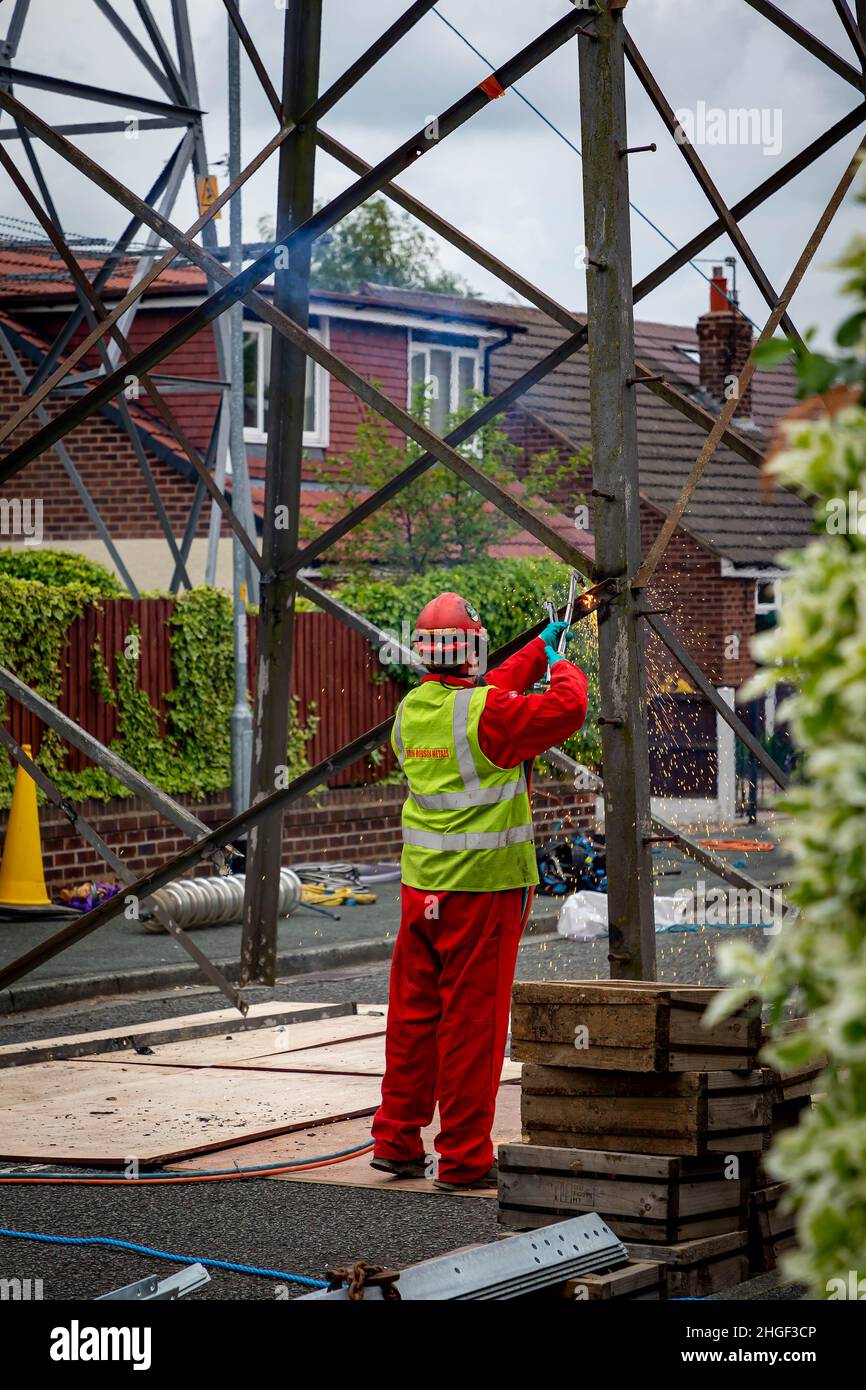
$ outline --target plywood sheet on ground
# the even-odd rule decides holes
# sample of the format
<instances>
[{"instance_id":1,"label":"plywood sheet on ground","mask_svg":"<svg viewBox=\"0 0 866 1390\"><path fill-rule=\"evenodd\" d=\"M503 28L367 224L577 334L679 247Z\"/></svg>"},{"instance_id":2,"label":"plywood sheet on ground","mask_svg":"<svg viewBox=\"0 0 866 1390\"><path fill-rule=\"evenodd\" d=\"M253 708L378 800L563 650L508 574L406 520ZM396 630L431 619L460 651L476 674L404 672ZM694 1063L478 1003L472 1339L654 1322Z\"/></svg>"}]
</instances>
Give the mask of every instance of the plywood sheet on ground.
<instances>
[{"instance_id":1,"label":"plywood sheet on ground","mask_svg":"<svg viewBox=\"0 0 866 1390\"><path fill-rule=\"evenodd\" d=\"M324 1124L314 1130L307 1129L235 1148L218 1156L195 1157L171 1165L179 1171L192 1171L209 1167L250 1166L274 1163L308 1161L323 1154L337 1152L369 1142L371 1120L356 1118ZM398 1191L413 1191L426 1194L436 1191L426 1179L394 1179L369 1167L369 1154L358 1158L302 1173L284 1175L278 1180L293 1182L310 1182ZM520 1142L520 1087L503 1083L498 1093L493 1134L494 1144ZM433 1153L433 1141L438 1130L438 1115L423 1136L426 1152ZM466 1193L465 1196L496 1198L495 1189Z\"/></svg>"},{"instance_id":2,"label":"plywood sheet on ground","mask_svg":"<svg viewBox=\"0 0 866 1390\"><path fill-rule=\"evenodd\" d=\"M0 1158L15 1160L121 1165L134 1157L144 1165L221 1148L236 1142L314 1126L324 1121L373 1113L380 1099L378 1078L248 1071L211 1068L184 1069L66 1061L45 1063L0 1073Z\"/></svg>"},{"instance_id":3,"label":"plywood sheet on ground","mask_svg":"<svg viewBox=\"0 0 866 1390\"><path fill-rule=\"evenodd\" d=\"M6 1060L24 1054L35 1062L44 1060L45 1056L65 1047L74 1047L78 1056L89 1050L87 1045L110 1044L114 1041L120 1048L131 1037L137 1038L186 1030L198 1035L218 1035L223 1031L256 1031L243 1027L244 1021L234 1008L135 1023L127 1028L114 1028L48 1038L25 1044L11 1044L0 1046L0 1069ZM315 1018L325 1008L346 1017L347 1005L333 1005L307 1002L296 1003L254 1004L249 1009L247 1023L262 1018L277 1018L287 1014L310 1014ZM100 1047L96 1053L103 1059L104 1053ZM121 1060L127 1060L121 1051Z\"/></svg>"},{"instance_id":4,"label":"plywood sheet on ground","mask_svg":"<svg viewBox=\"0 0 866 1390\"><path fill-rule=\"evenodd\" d=\"M270 1056L263 1055L244 1061L226 1064L246 1068L289 1071L301 1071L326 1074L365 1075L383 1077L385 1069L385 1031L365 1038L314 1047L298 1051L285 1051ZM521 1065L506 1059L503 1067L502 1080L519 1080ZM322 1027L331 1026L325 1020Z\"/></svg>"},{"instance_id":5,"label":"plywood sheet on ground","mask_svg":"<svg viewBox=\"0 0 866 1390\"><path fill-rule=\"evenodd\" d=\"M149 1053L125 1052L108 1056L87 1054L75 1060L80 1064L95 1060L124 1065L172 1065L184 1067L259 1065L258 1059L268 1059L268 1066L277 1065L283 1056L303 1051L305 1056L334 1043L384 1035L386 1020L383 1010L380 1017L352 1016L286 1024L240 1032L228 1030L225 1034L155 1045ZM298 1065L295 1070L308 1070L304 1065Z\"/></svg>"}]
</instances>

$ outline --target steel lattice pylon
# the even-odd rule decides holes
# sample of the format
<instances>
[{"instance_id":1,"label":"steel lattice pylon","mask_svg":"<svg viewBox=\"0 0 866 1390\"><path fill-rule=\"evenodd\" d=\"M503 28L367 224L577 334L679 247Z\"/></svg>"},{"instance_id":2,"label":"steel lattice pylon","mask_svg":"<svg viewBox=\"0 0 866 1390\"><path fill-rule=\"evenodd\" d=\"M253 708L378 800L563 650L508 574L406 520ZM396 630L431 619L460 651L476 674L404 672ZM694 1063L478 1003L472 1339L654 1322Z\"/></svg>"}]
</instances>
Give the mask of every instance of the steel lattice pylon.
<instances>
[{"instance_id":1,"label":"steel lattice pylon","mask_svg":"<svg viewBox=\"0 0 866 1390\"><path fill-rule=\"evenodd\" d=\"M29 418L90 349L99 348L104 367L89 391L52 418L37 414L39 429L0 458L0 482L6 482L103 406L121 397L130 376L139 380L260 575L261 601L254 805L209 834L191 814L149 783L2 669L0 687L142 794L191 837L190 847L128 885L140 900L205 859L220 860L233 839L250 834L241 979L274 982L280 824L286 806L386 741L392 721L388 719L278 791L273 770L285 760L295 597L301 593L372 639L384 637L374 626L298 576L301 569L435 464L446 466L589 581L579 614L598 613L612 975L626 979L654 975L655 946L649 849L654 838L672 839L724 877L744 887L758 885L650 814L643 646L647 624L662 638L688 675L781 786L784 775L659 617L644 606L644 592L714 451L721 441L755 465L761 460L753 442L734 427L735 393L717 418L634 357L633 306L720 235L727 233L770 310L759 343L782 326L796 348L801 342L788 312L791 299L857 172L854 154L781 293L772 286L740 227L740 221L866 122L866 0L833 0L857 63L849 63L766 0L741 0L858 91L858 103L843 119L729 208L625 27L626 0L581 0L562 18L373 167L320 129L327 112L433 7L434 0L416 0L325 93L317 94L322 0L285 0L282 90L278 93L233 0L222 1L278 123L273 138L185 233L154 203L169 196L171 174L142 199L71 143L75 128L52 128L12 94L11 85L81 87L17 73L12 63L30 0L16 0L1 59L0 110L12 117L32 165L32 139L41 141L120 204L153 238L154 258L109 314L81 271L57 224L46 187L30 204L75 281L90 331L58 364L72 332L46 356L19 411L0 426L0 445ZM375 193L387 196L539 308L567 332L563 343L442 439L371 385L308 331L311 244ZM586 323L402 189L393 180L555 51L573 41L579 48L588 312ZM207 462L192 449L150 375L171 352L241 302L275 330L262 551L222 493L219 466L226 444L218 440ZM487 475L457 447L587 343L591 376L593 482L598 501L595 565L544 516ZM423 455L307 545L298 545L305 368L308 356L424 449ZM631 280L625 66L629 64L711 205L713 220L636 286ZM651 390L708 435L685 486L650 551L641 556L635 402L637 389ZM187 126L171 168L187 160L201 177L206 163L185 0L171 0L177 63L145 0L132 0L152 44L137 55L170 97L152 117ZM277 242L238 275L217 260L212 218L274 152L279 155ZM212 289L205 301L145 349L131 354L123 330L146 289L179 253L205 272ZM0 971L1 989L119 914L119 905L108 901ZM347 190L313 212L313 180L317 147L333 155L357 176ZM60 793L6 733L2 741L54 798ZM108 0L93 0L128 43L132 36ZM23 194L26 185L0 142L0 161ZM243 1002L208 962L201 966L240 1007ZM79 831L105 853L96 833L77 816ZM493 656L501 657L540 630L541 623ZM738 380L742 392L755 369L751 356ZM275 526L278 507L293 519L288 531ZM273 303L257 291L273 275ZM554 749L560 766L576 766Z\"/></svg>"}]
</instances>

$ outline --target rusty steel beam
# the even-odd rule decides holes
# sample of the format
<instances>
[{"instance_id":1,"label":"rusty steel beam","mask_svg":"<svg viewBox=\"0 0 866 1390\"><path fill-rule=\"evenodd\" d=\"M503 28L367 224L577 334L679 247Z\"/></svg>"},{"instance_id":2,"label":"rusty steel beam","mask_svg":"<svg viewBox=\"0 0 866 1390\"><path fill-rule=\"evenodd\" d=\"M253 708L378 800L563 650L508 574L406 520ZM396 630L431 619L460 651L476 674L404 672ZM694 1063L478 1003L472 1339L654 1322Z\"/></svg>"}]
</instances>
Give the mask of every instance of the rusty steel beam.
<instances>
[{"instance_id":1,"label":"rusty steel beam","mask_svg":"<svg viewBox=\"0 0 866 1390\"><path fill-rule=\"evenodd\" d=\"M90 323L97 315L105 316L105 307L98 292L81 268L58 229L57 222L48 215L1 145L0 162L37 219L66 267L78 293L82 312ZM216 484L201 455L149 376L142 372L139 379L158 415L177 440L196 474L219 507L257 566L261 563L254 543L241 525L233 509ZM118 407L174 560L187 587L192 587L186 571L183 557L170 531L168 518L145 454L138 429L131 417L123 392L118 394ZM113 339L129 360L132 354L125 336L115 322L110 330ZM108 365L104 349L100 343L102 360L107 372ZM117 370L125 374L129 362Z\"/></svg>"},{"instance_id":2,"label":"rusty steel beam","mask_svg":"<svg viewBox=\"0 0 866 1390\"><path fill-rule=\"evenodd\" d=\"M272 340L262 548L256 691L253 721L252 801L263 800L284 777L290 724L296 579L289 567L298 552L307 359L302 343L277 335ZM278 809L251 829L248 842L240 965L240 981L275 984L282 838L282 810ZM284 24L283 111L294 120L313 103L318 88L323 0L288 0ZM315 126L307 123L304 130L280 151L277 191L277 238L286 239L313 214L316 148ZM275 269L274 307L306 331L309 325L309 297L312 242L306 241L292 248L286 264Z\"/></svg>"},{"instance_id":3,"label":"rusty steel beam","mask_svg":"<svg viewBox=\"0 0 866 1390\"><path fill-rule=\"evenodd\" d=\"M112 868L125 885L133 884L135 875L125 861L113 850L79 811L76 805L61 793L49 776L26 752L6 729L0 725L0 740L16 763L23 767L45 794L47 799L66 817L70 825L100 856L107 865ZM204 975L244 1017L250 1007L242 996L183 929L176 924L168 911L156 901L144 901L139 906L148 906L165 930L192 959Z\"/></svg>"},{"instance_id":4,"label":"rusty steel beam","mask_svg":"<svg viewBox=\"0 0 866 1390\"><path fill-rule=\"evenodd\" d=\"M19 703L60 736L129 790L134 795L139 796L161 815L192 840L198 839L207 829L204 823L190 811L154 784L37 692L29 687L9 670L0 665L0 690Z\"/></svg>"},{"instance_id":5,"label":"rusty steel beam","mask_svg":"<svg viewBox=\"0 0 866 1390\"><path fill-rule=\"evenodd\" d=\"M777 305L779 298L737 222L730 211L696 150L689 140L674 111L631 37L627 35L625 49L627 59L660 118L677 145L687 165L716 213L725 231L735 246L761 294L772 311ZM781 318L782 326L801 352L805 350L805 345L786 311Z\"/></svg>"},{"instance_id":6,"label":"rusty steel beam","mask_svg":"<svg viewBox=\"0 0 866 1390\"><path fill-rule=\"evenodd\" d=\"M674 632L656 615L645 614L644 619L669 650L682 668L717 712L727 723L773 779L784 790L789 784L789 778L726 701L722 698L691 655L679 640Z\"/></svg>"},{"instance_id":7,"label":"rusty steel beam","mask_svg":"<svg viewBox=\"0 0 866 1390\"><path fill-rule=\"evenodd\" d=\"M862 91L864 87L864 80L862 74L827 45L769 0L744 0L747 4L844 80Z\"/></svg>"},{"instance_id":8,"label":"rusty steel beam","mask_svg":"<svg viewBox=\"0 0 866 1390\"><path fill-rule=\"evenodd\" d=\"M588 252L587 281L593 486L596 496L595 527L596 577L620 583L619 593L598 621L599 676L603 707L600 719L605 777L605 836L607 844L610 977L647 980L655 976L655 938L652 867L649 845L649 765L643 637L634 596L625 581L640 559L640 504L635 393L628 381L635 376L628 161L619 154L628 147L624 66L624 27L620 9L600 9L596 26L598 42L578 45L584 193L584 241Z\"/></svg>"},{"instance_id":9,"label":"rusty steel beam","mask_svg":"<svg viewBox=\"0 0 866 1390\"><path fill-rule=\"evenodd\" d=\"M71 313L43 358L33 377L27 395L35 394L47 377L51 375L85 317L83 310L79 304ZM126 225L91 282L98 293L110 279L122 258L129 248L141 224L138 218L133 217ZM161 170L148 192L145 201L150 204L155 204L165 191L173 171L182 157L189 137L187 132L181 140Z\"/></svg>"}]
</instances>

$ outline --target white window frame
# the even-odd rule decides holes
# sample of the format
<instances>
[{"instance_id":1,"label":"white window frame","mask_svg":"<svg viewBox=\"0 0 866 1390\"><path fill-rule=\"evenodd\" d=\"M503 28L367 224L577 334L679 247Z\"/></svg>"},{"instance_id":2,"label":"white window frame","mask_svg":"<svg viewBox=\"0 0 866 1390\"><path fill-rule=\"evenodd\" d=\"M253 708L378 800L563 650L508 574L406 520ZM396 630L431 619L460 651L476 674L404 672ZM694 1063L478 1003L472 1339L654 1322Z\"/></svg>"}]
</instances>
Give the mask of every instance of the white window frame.
<instances>
[{"instance_id":1,"label":"white window frame","mask_svg":"<svg viewBox=\"0 0 866 1390\"><path fill-rule=\"evenodd\" d=\"M755 615L761 615L780 612L782 605L782 593L781 580L776 576L771 575L755 580ZM771 600L761 599L760 594L761 588L766 585L772 585L772 596Z\"/></svg>"},{"instance_id":2,"label":"white window frame","mask_svg":"<svg viewBox=\"0 0 866 1390\"><path fill-rule=\"evenodd\" d=\"M413 405L412 360L416 354L423 353L425 358L425 384L433 382L430 371L430 351L440 351L449 353L452 358L451 383L451 400L448 406L447 415L453 415L462 407L459 398L459 357L470 357L474 359L475 366L473 391L477 392L483 389L482 373L483 369L482 353L479 346L468 346L417 339L410 330L408 342L407 377L407 405Z\"/></svg>"},{"instance_id":3,"label":"white window frame","mask_svg":"<svg viewBox=\"0 0 866 1390\"><path fill-rule=\"evenodd\" d=\"M317 363L313 362L315 400L317 427L315 431L303 431L303 446L327 448L329 441L329 406L330 382L329 373ZM244 335L253 334L257 337L258 381L257 420L262 421L264 417L264 379L263 364L265 341L265 334L274 332L270 325L255 321L244 320ZM329 346L329 319L320 318L318 326L310 329L311 335L322 342L324 346ZM267 431L244 425L244 440L249 443L267 443Z\"/></svg>"}]
</instances>

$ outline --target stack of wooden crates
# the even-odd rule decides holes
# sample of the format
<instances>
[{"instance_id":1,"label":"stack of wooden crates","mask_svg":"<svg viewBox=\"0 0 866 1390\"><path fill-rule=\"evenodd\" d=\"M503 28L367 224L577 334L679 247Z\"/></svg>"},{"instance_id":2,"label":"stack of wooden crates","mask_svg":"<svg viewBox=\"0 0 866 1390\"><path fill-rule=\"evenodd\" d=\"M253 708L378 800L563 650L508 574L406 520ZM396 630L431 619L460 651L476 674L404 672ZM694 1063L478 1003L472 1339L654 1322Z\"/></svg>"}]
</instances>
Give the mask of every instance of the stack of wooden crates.
<instances>
[{"instance_id":1,"label":"stack of wooden crates","mask_svg":"<svg viewBox=\"0 0 866 1390\"><path fill-rule=\"evenodd\" d=\"M522 982L514 986L511 1057L522 1064L522 1143L499 1147L499 1222L509 1229L531 1229L591 1211L600 1215L627 1246L633 1263L629 1269L583 1282L579 1297L644 1299L703 1297L740 1283L757 1269L772 1268L779 1253L794 1238L791 1218L784 1215L783 1188L764 1176L760 1160L777 1127L796 1122L798 1109L808 1101L816 1069L785 1078L758 1062L763 1039L760 1017L754 1007L744 1008L707 1030L702 1016L718 989L641 982Z\"/></svg>"}]
</instances>

